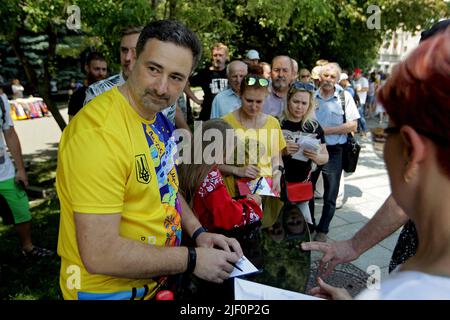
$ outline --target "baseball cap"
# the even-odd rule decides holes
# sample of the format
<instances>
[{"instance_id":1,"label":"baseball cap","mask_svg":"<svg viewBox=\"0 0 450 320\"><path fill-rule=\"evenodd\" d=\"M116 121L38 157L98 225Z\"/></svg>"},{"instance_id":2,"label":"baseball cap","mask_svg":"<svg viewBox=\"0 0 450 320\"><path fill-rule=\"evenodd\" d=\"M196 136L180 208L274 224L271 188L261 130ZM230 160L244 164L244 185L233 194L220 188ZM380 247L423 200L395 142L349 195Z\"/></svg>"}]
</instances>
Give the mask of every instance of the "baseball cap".
<instances>
[{"instance_id":1,"label":"baseball cap","mask_svg":"<svg viewBox=\"0 0 450 320\"><path fill-rule=\"evenodd\" d=\"M257 59L259 60L260 58L259 53L255 50L251 49L253 50L249 50L246 55L247 58L253 60L253 59Z\"/></svg>"},{"instance_id":2,"label":"baseball cap","mask_svg":"<svg viewBox=\"0 0 450 320\"><path fill-rule=\"evenodd\" d=\"M355 74L361 74L362 72L362 70L358 68L355 68L354 71Z\"/></svg>"},{"instance_id":3,"label":"baseball cap","mask_svg":"<svg viewBox=\"0 0 450 320\"><path fill-rule=\"evenodd\" d=\"M339 82L343 80L348 80L348 75L345 73L341 73L340 77Z\"/></svg>"},{"instance_id":4,"label":"baseball cap","mask_svg":"<svg viewBox=\"0 0 450 320\"><path fill-rule=\"evenodd\" d=\"M321 79L320 78L319 76L321 67L320 66L316 66L312 69L311 74L311 78L317 80Z\"/></svg>"}]
</instances>

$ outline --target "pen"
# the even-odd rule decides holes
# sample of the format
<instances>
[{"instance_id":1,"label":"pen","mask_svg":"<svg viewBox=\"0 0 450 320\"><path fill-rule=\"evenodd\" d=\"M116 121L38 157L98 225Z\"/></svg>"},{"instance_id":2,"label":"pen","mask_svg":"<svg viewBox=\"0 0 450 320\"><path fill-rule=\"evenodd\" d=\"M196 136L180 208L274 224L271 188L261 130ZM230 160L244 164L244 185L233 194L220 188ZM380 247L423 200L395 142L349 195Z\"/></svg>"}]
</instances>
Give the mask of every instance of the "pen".
<instances>
[{"instance_id":1,"label":"pen","mask_svg":"<svg viewBox=\"0 0 450 320\"><path fill-rule=\"evenodd\" d=\"M235 264L233 262L232 264L234 267L242 272L243 272L243 270Z\"/></svg>"},{"instance_id":2,"label":"pen","mask_svg":"<svg viewBox=\"0 0 450 320\"><path fill-rule=\"evenodd\" d=\"M256 185L253 191L253 194L255 194L258 189L261 182L263 178L264 177L260 177L256 184Z\"/></svg>"}]
</instances>

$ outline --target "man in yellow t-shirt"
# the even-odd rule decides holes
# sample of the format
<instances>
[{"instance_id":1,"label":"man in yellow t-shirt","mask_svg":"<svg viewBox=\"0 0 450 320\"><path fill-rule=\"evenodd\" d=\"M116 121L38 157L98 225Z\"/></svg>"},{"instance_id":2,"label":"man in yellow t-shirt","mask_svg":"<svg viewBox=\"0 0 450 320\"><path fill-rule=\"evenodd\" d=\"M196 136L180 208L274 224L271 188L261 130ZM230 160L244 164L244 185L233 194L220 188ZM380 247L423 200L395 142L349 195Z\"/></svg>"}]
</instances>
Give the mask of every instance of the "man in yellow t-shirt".
<instances>
[{"instance_id":1,"label":"man in yellow t-shirt","mask_svg":"<svg viewBox=\"0 0 450 320\"><path fill-rule=\"evenodd\" d=\"M176 146L173 134L174 127L160 111L175 102L182 91L190 74L200 58L201 45L196 35L178 22L164 20L150 23L141 33L136 49L136 63L126 83L99 96L83 108L64 131L59 148L57 175L57 190L61 205L61 218L58 246L58 253L61 257L60 286L65 299L151 299L164 282L167 276L187 272L209 281L220 283L228 278L233 269L233 264L243 255L238 241L216 234L205 232L178 191L178 180L175 163ZM180 247L182 229L196 242L197 248Z\"/></svg>"}]
</instances>

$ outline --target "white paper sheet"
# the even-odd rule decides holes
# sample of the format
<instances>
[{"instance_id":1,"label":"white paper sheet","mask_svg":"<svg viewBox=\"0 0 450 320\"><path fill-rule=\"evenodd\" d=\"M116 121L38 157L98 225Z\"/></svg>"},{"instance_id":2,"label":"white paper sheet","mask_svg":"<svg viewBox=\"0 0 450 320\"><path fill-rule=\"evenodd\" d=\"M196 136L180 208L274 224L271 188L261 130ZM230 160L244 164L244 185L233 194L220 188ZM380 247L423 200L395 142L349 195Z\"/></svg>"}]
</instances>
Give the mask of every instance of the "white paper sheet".
<instances>
[{"instance_id":1,"label":"white paper sheet","mask_svg":"<svg viewBox=\"0 0 450 320\"><path fill-rule=\"evenodd\" d=\"M309 150L319 152L321 147L321 143L319 139L317 139L317 134L313 134L300 132L292 132L288 130L282 130L284 136L287 141L294 142L299 145L299 150L295 153L291 155L293 159L307 162L306 161L310 160L303 153L304 150Z\"/></svg>"},{"instance_id":2,"label":"white paper sheet","mask_svg":"<svg viewBox=\"0 0 450 320\"><path fill-rule=\"evenodd\" d=\"M303 161L307 161L310 159L305 156L304 155L304 150L308 150L315 151L317 154L320 150L320 140L318 139L307 136L301 136L296 142L299 144L300 148L297 153L293 154L291 158Z\"/></svg>"},{"instance_id":3,"label":"white paper sheet","mask_svg":"<svg viewBox=\"0 0 450 320\"><path fill-rule=\"evenodd\" d=\"M247 184L252 193L260 195L273 196L277 197L279 195L272 192L268 181L265 177L261 177L247 182Z\"/></svg>"},{"instance_id":4,"label":"white paper sheet","mask_svg":"<svg viewBox=\"0 0 450 320\"><path fill-rule=\"evenodd\" d=\"M258 270L244 255L235 265L241 269L242 269L242 271L238 269L235 267L231 274L230 273L230 278L244 275L257 272Z\"/></svg>"},{"instance_id":5,"label":"white paper sheet","mask_svg":"<svg viewBox=\"0 0 450 320\"><path fill-rule=\"evenodd\" d=\"M234 281L235 287L235 300L323 300L323 299L308 295L292 291L282 289L253 282L237 278L236 277Z\"/></svg>"}]
</instances>

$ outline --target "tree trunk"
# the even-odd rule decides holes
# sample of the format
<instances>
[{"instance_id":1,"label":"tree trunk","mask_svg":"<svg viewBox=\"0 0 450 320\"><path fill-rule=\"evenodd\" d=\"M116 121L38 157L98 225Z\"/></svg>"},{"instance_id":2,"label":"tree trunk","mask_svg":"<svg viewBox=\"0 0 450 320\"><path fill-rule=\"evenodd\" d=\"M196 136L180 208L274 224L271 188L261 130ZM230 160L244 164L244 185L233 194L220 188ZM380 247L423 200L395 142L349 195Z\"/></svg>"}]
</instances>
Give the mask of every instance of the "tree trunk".
<instances>
[{"instance_id":1,"label":"tree trunk","mask_svg":"<svg viewBox=\"0 0 450 320\"><path fill-rule=\"evenodd\" d=\"M161 0L153 0L149 1L151 2L151 7L153 11L156 11L156 9L160 1Z\"/></svg>"},{"instance_id":2,"label":"tree trunk","mask_svg":"<svg viewBox=\"0 0 450 320\"><path fill-rule=\"evenodd\" d=\"M52 100L50 92L49 61L53 62L56 52L56 35L52 32L48 33L49 39L49 48L46 61L44 63L44 79L38 79L37 75L35 71L28 61L20 45L20 30L18 30L14 38L10 40L11 45L14 52L23 67L28 81L34 92L37 92L44 100L58 125L62 131L67 124L61 115L57 107L56 103Z\"/></svg>"},{"instance_id":3,"label":"tree trunk","mask_svg":"<svg viewBox=\"0 0 450 320\"><path fill-rule=\"evenodd\" d=\"M46 31L48 38L49 48L48 46L47 58L44 62L44 80L42 83L42 90L38 92L43 95L43 97L47 103L48 100L48 106L55 120L59 126L62 132L67 125L60 113L56 103L52 100L51 96L51 92L50 83L52 77L51 75L55 64L56 50L57 39L57 35L54 31L51 25L49 24Z\"/></svg>"},{"instance_id":4,"label":"tree trunk","mask_svg":"<svg viewBox=\"0 0 450 320\"><path fill-rule=\"evenodd\" d=\"M176 12L177 0L169 0L169 19L175 19L176 17Z\"/></svg>"}]
</instances>

